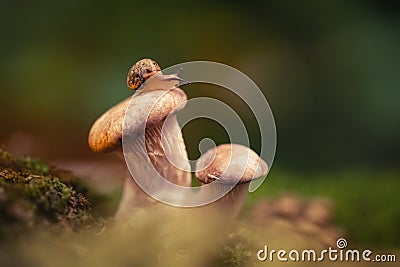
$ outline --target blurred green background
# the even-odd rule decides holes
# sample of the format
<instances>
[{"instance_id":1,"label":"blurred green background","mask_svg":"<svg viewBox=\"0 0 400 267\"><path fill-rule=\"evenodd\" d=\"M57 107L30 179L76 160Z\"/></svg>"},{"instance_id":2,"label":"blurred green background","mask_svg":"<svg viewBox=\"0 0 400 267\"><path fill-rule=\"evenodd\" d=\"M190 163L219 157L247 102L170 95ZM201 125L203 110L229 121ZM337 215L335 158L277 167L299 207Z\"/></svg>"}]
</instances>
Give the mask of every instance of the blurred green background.
<instances>
[{"instance_id":1,"label":"blurred green background","mask_svg":"<svg viewBox=\"0 0 400 267\"><path fill-rule=\"evenodd\" d=\"M400 150L400 12L398 3L389 1L255 1L248 3L241 1L168 1L162 2L132 1L0 1L0 93L1 113L0 142L20 153L28 153L49 161L58 159L95 160L96 156L88 149L86 142L89 129L94 120L107 109L131 94L125 84L126 73L132 64L140 58L151 57L163 67L186 61L207 60L228 64L244 72L257 83L267 98L274 113L278 135L278 146L274 165L266 183L250 198L249 205L257 199L291 191L307 196L320 196L332 198L336 206L338 224L348 231L354 242L379 246L400 246L400 205L397 191L400 186L399 176ZM200 136L208 136L206 127L194 123L185 135L195 132ZM197 147L197 137L185 138L189 150Z\"/></svg>"}]
</instances>

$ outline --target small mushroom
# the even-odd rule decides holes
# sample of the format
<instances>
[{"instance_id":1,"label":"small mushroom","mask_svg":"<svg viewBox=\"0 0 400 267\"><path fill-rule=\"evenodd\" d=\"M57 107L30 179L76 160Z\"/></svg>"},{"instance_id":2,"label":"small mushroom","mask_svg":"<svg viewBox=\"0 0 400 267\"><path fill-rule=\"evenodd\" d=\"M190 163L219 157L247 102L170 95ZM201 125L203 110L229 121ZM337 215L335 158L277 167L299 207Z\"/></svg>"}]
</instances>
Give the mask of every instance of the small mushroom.
<instances>
[{"instance_id":1,"label":"small mushroom","mask_svg":"<svg viewBox=\"0 0 400 267\"><path fill-rule=\"evenodd\" d=\"M260 158L254 151L247 147L237 144L223 144L209 150L199 158L196 164L196 176L202 184L212 184L214 193L226 192L227 187L234 186L232 190L218 200L210 204L209 207L232 218L236 217L240 210L247 194L249 185L251 180L267 175L268 169L267 163Z\"/></svg>"},{"instance_id":2,"label":"small mushroom","mask_svg":"<svg viewBox=\"0 0 400 267\"><path fill-rule=\"evenodd\" d=\"M183 108L187 99L186 94L180 89L176 87L181 80L175 75L163 75L155 62L149 59L144 59L135 64L128 73L127 83L130 88L140 90L133 97L129 97L110 109L97 119L90 130L88 142L91 149L96 152L105 153L115 151L122 155L122 144L123 132L129 134L128 140L132 146L138 145L134 137L140 129L144 129L146 155L137 155L141 152L130 149L131 162L136 175L149 180L153 178L143 161L149 160L154 168L163 177L175 184L183 186L191 186L191 174L187 171L190 167L181 131L176 118L176 112ZM155 201L146 194L129 174L125 180L122 197L115 218L127 215L136 208ZM127 112L134 107L134 112ZM138 161L132 160L139 157Z\"/></svg>"}]
</instances>

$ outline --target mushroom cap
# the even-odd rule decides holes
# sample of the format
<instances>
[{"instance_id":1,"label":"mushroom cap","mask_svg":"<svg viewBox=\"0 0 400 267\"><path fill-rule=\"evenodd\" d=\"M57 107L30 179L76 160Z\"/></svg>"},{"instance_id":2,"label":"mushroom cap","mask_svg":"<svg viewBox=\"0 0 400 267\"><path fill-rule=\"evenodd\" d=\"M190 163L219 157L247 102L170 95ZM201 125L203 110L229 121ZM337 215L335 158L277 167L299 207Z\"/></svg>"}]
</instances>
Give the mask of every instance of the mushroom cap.
<instances>
[{"instance_id":1,"label":"mushroom cap","mask_svg":"<svg viewBox=\"0 0 400 267\"><path fill-rule=\"evenodd\" d=\"M209 150L199 158L196 164L196 177L203 183L209 183L215 180L225 184L234 184L239 178L238 184L245 183L262 176L266 175L268 171L268 164L263 160L251 149L245 146L237 144L223 144Z\"/></svg>"},{"instance_id":2,"label":"mushroom cap","mask_svg":"<svg viewBox=\"0 0 400 267\"><path fill-rule=\"evenodd\" d=\"M89 147L94 151L104 153L110 152L122 147L122 143L123 127L125 127L125 132L134 133L143 127L150 128L160 124L167 116L174 112L181 110L186 102L187 98L186 94L180 88L174 88L169 90L163 88L162 83L156 83L160 90L156 90L141 92L124 100L110 109L97 119L91 128L88 139ZM130 109L134 108L135 112L130 111L127 113L128 108ZM171 81L168 81L168 87ZM128 122L124 125L125 120Z\"/></svg>"}]
</instances>

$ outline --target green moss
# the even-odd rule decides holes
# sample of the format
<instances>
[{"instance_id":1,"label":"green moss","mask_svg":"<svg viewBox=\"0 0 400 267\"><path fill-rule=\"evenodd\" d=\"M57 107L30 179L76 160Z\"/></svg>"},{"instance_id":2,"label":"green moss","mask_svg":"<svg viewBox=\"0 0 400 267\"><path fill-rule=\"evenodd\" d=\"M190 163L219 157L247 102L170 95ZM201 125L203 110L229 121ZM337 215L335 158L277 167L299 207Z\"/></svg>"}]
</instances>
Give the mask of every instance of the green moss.
<instances>
[{"instance_id":1,"label":"green moss","mask_svg":"<svg viewBox=\"0 0 400 267\"><path fill-rule=\"evenodd\" d=\"M39 173L44 174L49 172L49 166L48 166L44 163L40 161L30 157L26 157L23 161L26 166L30 169L34 171Z\"/></svg>"},{"instance_id":2,"label":"green moss","mask_svg":"<svg viewBox=\"0 0 400 267\"><path fill-rule=\"evenodd\" d=\"M55 229L66 228L75 231L79 231L92 228L97 226L98 222L90 213L91 205L86 195L86 191L83 185L74 177L68 172L56 169L42 162L29 157L25 158L17 158L7 151L0 148L0 239L13 236L24 234L31 229L36 229L39 227Z\"/></svg>"}]
</instances>

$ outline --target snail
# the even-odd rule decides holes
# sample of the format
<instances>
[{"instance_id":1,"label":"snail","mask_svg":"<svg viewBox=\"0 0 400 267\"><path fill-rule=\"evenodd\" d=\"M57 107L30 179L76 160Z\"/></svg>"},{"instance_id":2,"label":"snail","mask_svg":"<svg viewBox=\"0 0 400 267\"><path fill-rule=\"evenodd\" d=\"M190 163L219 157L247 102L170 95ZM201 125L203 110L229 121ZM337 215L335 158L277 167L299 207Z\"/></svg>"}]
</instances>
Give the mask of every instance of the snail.
<instances>
[{"instance_id":1,"label":"snail","mask_svg":"<svg viewBox=\"0 0 400 267\"><path fill-rule=\"evenodd\" d=\"M160 67L157 62L148 58L140 60L133 65L130 69L127 76L127 86L133 90L137 90L142 92L146 91L161 90L177 88L181 85L189 83L188 81L179 78L177 74L164 75L162 72Z\"/></svg>"}]
</instances>

